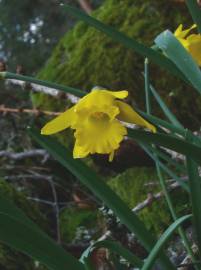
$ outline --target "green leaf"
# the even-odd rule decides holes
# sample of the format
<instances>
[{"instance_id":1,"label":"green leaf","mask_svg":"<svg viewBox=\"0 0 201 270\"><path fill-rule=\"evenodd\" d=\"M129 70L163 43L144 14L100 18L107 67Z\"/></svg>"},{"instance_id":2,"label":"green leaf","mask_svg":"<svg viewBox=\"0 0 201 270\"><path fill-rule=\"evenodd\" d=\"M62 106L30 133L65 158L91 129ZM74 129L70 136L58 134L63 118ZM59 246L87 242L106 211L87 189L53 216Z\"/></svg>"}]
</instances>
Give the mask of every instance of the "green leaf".
<instances>
[{"instance_id":1,"label":"green leaf","mask_svg":"<svg viewBox=\"0 0 201 270\"><path fill-rule=\"evenodd\" d=\"M32 83L43 86L48 87L54 89L60 90L74 95L78 97L82 97L86 94L85 92L78 89L67 86L61 85L56 83L48 82L50 81L45 81L33 78L33 77L26 76L9 72L0 72L0 78L5 79L12 79L27 82Z\"/></svg>"},{"instance_id":2,"label":"green leaf","mask_svg":"<svg viewBox=\"0 0 201 270\"><path fill-rule=\"evenodd\" d=\"M188 184L186 183L171 170L159 160L155 157L157 156L152 153L154 153L158 154L158 153L157 149L152 146L145 144L140 144L144 151L156 162L157 162L160 168L171 177L177 182L179 183L182 188L188 192L190 192L190 190Z\"/></svg>"},{"instance_id":3,"label":"green leaf","mask_svg":"<svg viewBox=\"0 0 201 270\"><path fill-rule=\"evenodd\" d=\"M201 138L197 136L196 136L189 130L182 128L180 128L155 116L151 115L149 115L141 110L135 109L141 116L160 129L160 127L167 129L176 135L180 135L183 137L185 137L188 130L189 135L190 133L192 138L193 138L194 144L196 144L199 146L201 146ZM164 132L163 128L162 130L159 130Z\"/></svg>"},{"instance_id":4,"label":"green leaf","mask_svg":"<svg viewBox=\"0 0 201 270\"><path fill-rule=\"evenodd\" d=\"M150 89L153 95L163 111L166 116L174 126L175 126L182 129L183 127L176 117L170 110L160 96L157 92L152 85L150 85Z\"/></svg>"},{"instance_id":5,"label":"green leaf","mask_svg":"<svg viewBox=\"0 0 201 270\"><path fill-rule=\"evenodd\" d=\"M142 260L141 260L127 249L122 246L118 243L113 241L105 240L106 241L102 241L96 242L93 246L93 247L98 248L102 247L107 248L111 251L121 256L134 266L139 268L142 267L143 263Z\"/></svg>"},{"instance_id":6,"label":"green leaf","mask_svg":"<svg viewBox=\"0 0 201 270\"><path fill-rule=\"evenodd\" d=\"M90 258L84 258L84 262L85 270L96 270L94 266L92 264L90 260Z\"/></svg>"},{"instance_id":7,"label":"green leaf","mask_svg":"<svg viewBox=\"0 0 201 270\"><path fill-rule=\"evenodd\" d=\"M174 232L178 227L179 226L188 219L192 217L192 215L187 215L178 219L168 227L168 228L162 235L150 253L144 264L144 265L141 270L148 270L152 269L153 266L155 261L166 243Z\"/></svg>"},{"instance_id":8,"label":"green leaf","mask_svg":"<svg viewBox=\"0 0 201 270\"><path fill-rule=\"evenodd\" d=\"M56 270L66 270L67 266L76 270L83 270L83 267L81 263L71 255L65 251L59 246L50 238L44 233L31 221L16 207L12 203L1 197L0 200L0 240L11 247L24 253L32 257L48 267L49 269Z\"/></svg>"},{"instance_id":9,"label":"green leaf","mask_svg":"<svg viewBox=\"0 0 201 270\"><path fill-rule=\"evenodd\" d=\"M153 150L155 154L160 158L165 161L167 165L171 165L171 166L176 168L176 170L184 175L186 172L186 167L177 162L175 162L175 160L170 157L170 155L165 153L165 152L160 150L160 148L155 148L157 147L153 148L152 146L152 152Z\"/></svg>"},{"instance_id":10,"label":"green leaf","mask_svg":"<svg viewBox=\"0 0 201 270\"><path fill-rule=\"evenodd\" d=\"M138 130L134 130L128 129L128 135L129 137L134 139L143 144L154 144L159 145L185 155L189 155L193 158L200 164L201 164L201 147L198 146L192 143L188 142L184 140L171 135L164 134L160 133L156 133L156 134L144 131Z\"/></svg>"},{"instance_id":11,"label":"green leaf","mask_svg":"<svg viewBox=\"0 0 201 270\"><path fill-rule=\"evenodd\" d=\"M157 45L178 68L185 76L198 92L201 94L201 72L198 66L192 57L178 40L169 30L166 30L158 36L155 40L155 42Z\"/></svg>"},{"instance_id":12,"label":"green leaf","mask_svg":"<svg viewBox=\"0 0 201 270\"><path fill-rule=\"evenodd\" d=\"M146 110L147 114L151 114L151 98L150 87L149 70L149 62L148 58L145 58L144 65L144 76L145 92L145 98Z\"/></svg>"},{"instance_id":13,"label":"green leaf","mask_svg":"<svg viewBox=\"0 0 201 270\"><path fill-rule=\"evenodd\" d=\"M148 114L142 111L137 109L137 110L135 109L139 114L147 120L154 125L158 127L160 127L160 126L171 131L173 133L179 134L180 135L185 136L186 132L186 130L182 128L180 128L164 120L152 115L148 115Z\"/></svg>"},{"instance_id":14,"label":"green leaf","mask_svg":"<svg viewBox=\"0 0 201 270\"><path fill-rule=\"evenodd\" d=\"M197 1L198 0L186 0L186 3L193 19L198 28L198 29L201 34L201 9L198 4Z\"/></svg>"},{"instance_id":15,"label":"green leaf","mask_svg":"<svg viewBox=\"0 0 201 270\"><path fill-rule=\"evenodd\" d=\"M126 47L135 50L136 52L144 57L146 57L150 60L162 67L166 69L173 74L179 77L184 79L184 77L181 73L171 61L164 56L158 52L140 43L139 43L135 40L128 37L124 34L116 30L110 26L106 25L98 20L75 8L67 4L65 4L61 7L71 14L79 19L92 26L98 30L104 33L110 37L114 40L121 43L122 44Z\"/></svg>"},{"instance_id":16,"label":"green leaf","mask_svg":"<svg viewBox=\"0 0 201 270\"><path fill-rule=\"evenodd\" d=\"M187 155L186 157L188 174L189 180L190 193L192 206L193 215L193 219L195 228L196 234L197 243L199 248L199 252L201 253L201 179L199 175L199 169L198 165L193 159L191 155ZM186 138L191 140L191 138L188 134Z\"/></svg>"},{"instance_id":17,"label":"green leaf","mask_svg":"<svg viewBox=\"0 0 201 270\"><path fill-rule=\"evenodd\" d=\"M43 147L49 151L55 159L56 159L74 175L85 185L111 209L113 210L115 214L119 217L120 221L128 227L138 238L144 247L149 251L151 250L154 244L155 240L140 220L127 206L109 187L98 175L84 164L81 160L77 160L73 159L71 152L63 146L51 138L45 136L41 136L35 129L30 129L29 132L34 139ZM168 258L162 253L160 257L160 262L164 269L170 270L175 268L170 262Z\"/></svg>"}]
</instances>

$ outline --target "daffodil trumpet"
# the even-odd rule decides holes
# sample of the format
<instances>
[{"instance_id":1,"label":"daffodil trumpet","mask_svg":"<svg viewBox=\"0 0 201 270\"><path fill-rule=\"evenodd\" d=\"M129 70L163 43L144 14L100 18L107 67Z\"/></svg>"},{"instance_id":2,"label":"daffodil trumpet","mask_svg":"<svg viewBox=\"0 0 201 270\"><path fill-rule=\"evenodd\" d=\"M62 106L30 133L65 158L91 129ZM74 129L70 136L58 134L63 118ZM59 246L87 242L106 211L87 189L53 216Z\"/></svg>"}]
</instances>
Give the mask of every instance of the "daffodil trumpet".
<instances>
[{"instance_id":1,"label":"daffodil trumpet","mask_svg":"<svg viewBox=\"0 0 201 270\"><path fill-rule=\"evenodd\" d=\"M135 124L148 129L156 133L156 128L144 119L127 104L120 99L125 99L128 95L128 91L112 91L97 89L91 92L79 100L78 103L45 125L41 130L41 135L50 135L61 131L69 127L75 130L74 135L76 139L73 152L73 158L83 158L90 154L98 153L101 154L109 154L109 160L112 161L114 156L114 151L119 148L120 144L127 132L127 130L123 123L123 122Z\"/></svg>"},{"instance_id":2,"label":"daffodil trumpet","mask_svg":"<svg viewBox=\"0 0 201 270\"><path fill-rule=\"evenodd\" d=\"M183 29L183 25L181 24L180 24L174 33L175 36L180 42L184 47L191 55L198 65L201 66L201 35L199 34L191 34L190 32L198 26L195 24L191 26L191 27L187 29Z\"/></svg>"}]
</instances>

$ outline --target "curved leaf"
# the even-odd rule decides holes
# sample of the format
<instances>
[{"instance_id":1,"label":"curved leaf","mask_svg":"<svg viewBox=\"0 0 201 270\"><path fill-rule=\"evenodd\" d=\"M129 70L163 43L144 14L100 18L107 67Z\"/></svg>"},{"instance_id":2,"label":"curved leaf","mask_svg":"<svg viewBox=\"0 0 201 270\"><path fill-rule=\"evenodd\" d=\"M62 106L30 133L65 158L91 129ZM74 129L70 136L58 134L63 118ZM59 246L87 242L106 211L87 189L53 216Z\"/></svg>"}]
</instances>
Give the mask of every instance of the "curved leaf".
<instances>
[{"instance_id":1,"label":"curved leaf","mask_svg":"<svg viewBox=\"0 0 201 270\"><path fill-rule=\"evenodd\" d=\"M196 24L197 24L199 32L201 33L201 9L198 4L197 1L198 0L186 0L186 3L193 19L195 23Z\"/></svg>"},{"instance_id":2,"label":"curved leaf","mask_svg":"<svg viewBox=\"0 0 201 270\"><path fill-rule=\"evenodd\" d=\"M128 131L128 135L129 137L134 139L141 143L146 144L155 144L172 150L182 154L185 155L189 155L193 158L200 164L201 164L201 147L189 142L171 135L170 135L159 133L154 134L149 132L138 130L133 130L129 129Z\"/></svg>"},{"instance_id":3,"label":"curved leaf","mask_svg":"<svg viewBox=\"0 0 201 270\"><path fill-rule=\"evenodd\" d=\"M167 56L180 70L191 83L200 94L201 94L201 72L198 66L192 57L178 40L169 30L167 30L163 32L154 40L157 45Z\"/></svg>"},{"instance_id":4,"label":"curved leaf","mask_svg":"<svg viewBox=\"0 0 201 270\"><path fill-rule=\"evenodd\" d=\"M9 72L0 72L0 78L5 79L13 79L22 81L27 82L33 83L39 85L44 86L55 89L63 91L67 93L73 94L74 95L78 97L82 97L86 94L85 92L78 89L67 86L62 85L55 83L47 81L40 80L32 77L22 75Z\"/></svg>"},{"instance_id":5,"label":"curved leaf","mask_svg":"<svg viewBox=\"0 0 201 270\"><path fill-rule=\"evenodd\" d=\"M179 226L188 219L192 217L192 215L187 215L178 219L168 227L168 228L163 234L157 242L156 244L150 253L143 266L141 270L151 270L158 255L159 255L165 244L169 239L174 232L178 227Z\"/></svg>"},{"instance_id":6,"label":"curved leaf","mask_svg":"<svg viewBox=\"0 0 201 270\"><path fill-rule=\"evenodd\" d=\"M67 4L63 4L62 7L64 9L71 14L79 19L92 26L98 30L104 33L116 41L119 42L128 48L135 50L136 52L144 57L146 57L157 64L161 67L166 69L173 74L183 79L185 78L182 74L171 61L164 56L158 52L140 43L139 43L135 40L130 38L124 34L116 30L110 26L106 25L98 20L71 6Z\"/></svg>"},{"instance_id":7,"label":"curved leaf","mask_svg":"<svg viewBox=\"0 0 201 270\"><path fill-rule=\"evenodd\" d=\"M0 211L0 240L6 244L32 257L48 267L49 269L56 270L66 270L68 266L71 269L80 270L84 269L82 264L76 259L71 255L66 252L52 240L46 235L27 222L26 223L20 220L15 217L10 216Z\"/></svg>"},{"instance_id":8,"label":"curved leaf","mask_svg":"<svg viewBox=\"0 0 201 270\"><path fill-rule=\"evenodd\" d=\"M105 240L104 241L100 241L95 243L93 246L93 247L98 248L103 247L107 248L111 251L116 253L121 256L134 266L139 268L142 267L143 263L142 260L141 260L127 249L122 246L118 243L113 241Z\"/></svg>"},{"instance_id":9,"label":"curved leaf","mask_svg":"<svg viewBox=\"0 0 201 270\"><path fill-rule=\"evenodd\" d=\"M150 86L150 90L158 103L166 116L174 126L175 126L182 129L183 127L176 117L170 110L160 96L151 84Z\"/></svg>"},{"instance_id":10,"label":"curved leaf","mask_svg":"<svg viewBox=\"0 0 201 270\"><path fill-rule=\"evenodd\" d=\"M134 232L144 247L149 251L152 249L154 243L154 239L141 221L127 206L108 186L98 175L84 164L81 160L77 159L78 160L73 159L71 152L62 145L57 142L51 138L42 136L34 129L30 129L29 132L34 139L42 146L50 152L53 156L55 158L74 175L85 185L110 208L114 211L115 214L119 217L120 221L124 224L133 232ZM175 268L166 256L162 253L160 257L160 262L164 269L170 270Z\"/></svg>"}]
</instances>

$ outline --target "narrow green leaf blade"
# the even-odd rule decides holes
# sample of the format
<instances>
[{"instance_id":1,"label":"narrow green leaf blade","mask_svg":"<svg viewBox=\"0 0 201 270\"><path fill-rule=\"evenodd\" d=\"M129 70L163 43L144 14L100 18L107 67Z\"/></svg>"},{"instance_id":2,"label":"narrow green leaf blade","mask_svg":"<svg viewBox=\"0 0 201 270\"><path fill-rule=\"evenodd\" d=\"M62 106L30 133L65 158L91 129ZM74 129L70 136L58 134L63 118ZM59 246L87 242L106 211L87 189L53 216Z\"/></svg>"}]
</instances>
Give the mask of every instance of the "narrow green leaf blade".
<instances>
[{"instance_id":1,"label":"narrow green leaf blade","mask_svg":"<svg viewBox=\"0 0 201 270\"><path fill-rule=\"evenodd\" d=\"M199 252L201 252L201 179L198 172L198 166L196 162L190 157L192 156L187 156L186 159L187 163L187 167L189 179L190 193L192 206L193 216L193 220L195 228L197 243L199 248Z\"/></svg>"},{"instance_id":2,"label":"narrow green leaf blade","mask_svg":"<svg viewBox=\"0 0 201 270\"><path fill-rule=\"evenodd\" d=\"M186 0L186 3L193 19L198 28L198 29L201 34L201 9L198 4L197 1L198 0Z\"/></svg>"},{"instance_id":3,"label":"narrow green leaf blade","mask_svg":"<svg viewBox=\"0 0 201 270\"><path fill-rule=\"evenodd\" d=\"M82 97L86 94L85 92L78 89L67 86L62 85L55 83L47 81L40 80L29 76L26 76L9 72L0 72L0 78L5 79L12 79L27 82L43 86L63 91L67 93L69 93L78 97Z\"/></svg>"},{"instance_id":4,"label":"narrow green leaf blade","mask_svg":"<svg viewBox=\"0 0 201 270\"><path fill-rule=\"evenodd\" d=\"M180 128L164 120L152 115L148 115L148 114L140 110L137 110L135 109L139 114L154 125L160 127L160 126L171 131L172 133L176 133L181 135L184 136L185 136L186 130L182 128Z\"/></svg>"},{"instance_id":5,"label":"narrow green leaf blade","mask_svg":"<svg viewBox=\"0 0 201 270\"><path fill-rule=\"evenodd\" d=\"M101 241L97 242L93 245L95 248L99 248L102 247L107 248L111 251L116 253L117 254L121 256L134 266L139 268L142 267L143 264L142 260L141 260L127 249L123 247L123 246L118 243L113 241L105 240L106 241Z\"/></svg>"},{"instance_id":6,"label":"narrow green leaf blade","mask_svg":"<svg viewBox=\"0 0 201 270\"><path fill-rule=\"evenodd\" d=\"M128 131L128 135L129 137L134 139L143 144L154 144L159 145L177 152L186 155L191 155L191 157L195 159L200 165L201 163L201 147L194 144L181 139L174 136L165 134L159 133L154 134L149 132L138 130L133 130L129 129Z\"/></svg>"},{"instance_id":7,"label":"narrow green leaf blade","mask_svg":"<svg viewBox=\"0 0 201 270\"><path fill-rule=\"evenodd\" d=\"M134 50L139 54L150 59L152 61L162 67L166 69L173 74L183 79L185 78L182 74L171 61L158 52L128 37L124 34L107 25L79 10L67 4L65 4L61 7L71 14L79 19L92 26L98 30L104 33L116 41L119 42L128 48L130 48Z\"/></svg>"},{"instance_id":8,"label":"narrow green leaf blade","mask_svg":"<svg viewBox=\"0 0 201 270\"><path fill-rule=\"evenodd\" d=\"M170 110L160 96L157 92L152 85L150 85L150 89L153 95L163 111L167 118L169 119L171 123L177 127L182 129L183 127L176 117Z\"/></svg>"},{"instance_id":9,"label":"narrow green leaf blade","mask_svg":"<svg viewBox=\"0 0 201 270\"><path fill-rule=\"evenodd\" d=\"M201 94L201 72L198 66L192 57L183 46L172 33L168 30L167 30L163 32L154 40L157 45L178 68L185 76L198 92Z\"/></svg>"},{"instance_id":10,"label":"narrow green leaf blade","mask_svg":"<svg viewBox=\"0 0 201 270\"><path fill-rule=\"evenodd\" d=\"M182 188L188 192L190 192L190 190L188 184L181 180L180 177L179 177L171 170L164 164L159 160L157 160L155 155L152 152L152 151L156 153L157 153L156 149L153 149L153 146L152 146L145 144L141 144L141 146L146 153L156 162L157 161L160 168L171 177L177 182L179 183Z\"/></svg>"},{"instance_id":11,"label":"narrow green leaf blade","mask_svg":"<svg viewBox=\"0 0 201 270\"><path fill-rule=\"evenodd\" d=\"M23 220L18 219L0 211L0 240L6 244L32 257L48 267L49 269L56 270L66 270L67 267L77 270L83 270L83 265L71 255L66 252L52 240L46 235L41 231L27 222L23 222Z\"/></svg>"},{"instance_id":12,"label":"narrow green leaf blade","mask_svg":"<svg viewBox=\"0 0 201 270\"><path fill-rule=\"evenodd\" d=\"M178 227L179 226L188 219L192 217L192 215L187 215L178 219L168 227L168 228L163 234L157 242L156 244L150 253L144 264L144 265L141 270L151 270L158 255L159 255L165 244L169 239L174 232Z\"/></svg>"},{"instance_id":13,"label":"narrow green leaf blade","mask_svg":"<svg viewBox=\"0 0 201 270\"><path fill-rule=\"evenodd\" d=\"M143 224L139 219L115 193L106 185L102 179L91 170L80 160L74 160L71 153L63 146L51 138L42 136L34 129L30 129L29 132L32 137L42 146L46 149L65 167L73 174L85 185L110 208L114 211L115 214L119 217L120 221L128 227L131 231L135 233L138 238L145 248L150 251L154 244L155 240L150 234ZM162 253L160 257L160 262L164 270L170 270L175 268L170 262L168 258Z\"/></svg>"}]
</instances>

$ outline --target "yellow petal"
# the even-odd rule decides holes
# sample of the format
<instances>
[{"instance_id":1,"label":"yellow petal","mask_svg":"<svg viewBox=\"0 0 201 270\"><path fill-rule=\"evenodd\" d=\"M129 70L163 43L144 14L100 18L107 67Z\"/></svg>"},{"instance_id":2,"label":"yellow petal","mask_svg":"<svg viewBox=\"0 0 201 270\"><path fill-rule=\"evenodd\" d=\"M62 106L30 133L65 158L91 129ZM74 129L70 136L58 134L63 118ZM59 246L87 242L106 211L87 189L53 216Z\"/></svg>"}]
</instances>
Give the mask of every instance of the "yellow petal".
<instances>
[{"instance_id":1,"label":"yellow petal","mask_svg":"<svg viewBox=\"0 0 201 270\"><path fill-rule=\"evenodd\" d=\"M193 34L191 35L187 38L188 44L187 49L199 66L201 66L201 35L199 34L195 35L197 34Z\"/></svg>"},{"instance_id":2,"label":"yellow petal","mask_svg":"<svg viewBox=\"0 0 201 270\"><path fill-rule=\"evenodd\" d=\"M127 91L118 91L116 92L104 90L98 89L100 90L94 90L90 93L82 98L77 104L75 108L76 111L79 112L87 109L88 108L92 109L91 108L95 107L99 109L99 111L104 111L105 108L108 107L112 106L115 99L116 98L122 99L126 97L127 97L128 93Z\"/></svg>"},{"instance_id":3,"label":"yellow petal","mask_svg":"<svg viewBox=\"0 0 201 270\"><path fill-rule=\"evenodd\" d=\"M109 161L112 162L114 158L114 151L112 151L109 156Z\"/></svg>"},{"instance_id":4,"label":"yellow petal","mask_svg":"<svg viewBox=\"0 0 201 270\"><path fill-rule=\"evenodd\" d=\"M84 146L80 146L77 142L76 140L73 151L73 157L76 158L82 158L86 157L89 153Z\"/></svg>"},{"instance_id":5,"label":"yellow petal","mask_svg":"<svg viewBox=\"0 0 201 270\"><path fill-rule=\"evenodd\" d=\"M65 129L72 125L76 119L76 114L75 116L74 107L76 106L73 106L73 107L63 113L46 124L41 130L41 134L44 135L50 135L56 133Z\"/></svg>"},{"instance_id":6,"label":"yellow petal","mask_svg":"<svg viewBox=\"0 0 201 270\"><path fill-rule=\"evenodd\" d=\"M118 148L120 143L123 139L127 132L126 128L117 120L115 119L111 121L108 121L108 122L104 129L104 127L98 124L94 123L89 123L91 124L86 123L83 128L78 128L75 133L76 141L77 145L82 148L86 153L87 151L92 154L96 153L103 154L108 154Z\"/></svg>"},{"instance_id":7,"label":"yellow petal","mask_svg":"<svg viewBox=\"0 0 201 270\"><path fill-rule=\"evenodd\" d=\"M106 92L119 99L123 99L127 97L128 95L128 91L124 90L120 91L111 91L105 90Z\"/></svg>"},{"instance_id":8,"label":"yellow petal","mask_svg":"<svg viewBox=\"0 0 201 270\"><path fill-rule=\"evenodd\" d=\"M120 113L118 116L118 119L125 122L130 123L132 123L149 129L153 132L156 132L156 128L151 124L148 122L143 118L136 112L132 109L132 107L125 103L121 101L116 101L117 106L119 107Z\"/></svg>"},{"instance_id":9,"label":"yellow petal","mask_svg":"<svg viewBox=\"0 0 201 270\"><path fill-rule=\"evenodd\" d=\"M106 94L106 92L111 95L115 97L115 98L122 99L126 98L128 96L128 92L127 90L113 91L100 88L96 88L95 90L92 90L92 92L96 91L99 92L100 92L100 91L104 93L105 92Z\"/></svg>"},{"instance_id":10,"label":"yellow petal","mask_svg":"<svg viewBox=\"0 0 201 270\"><path fill-rule=\"evenodd\" d=\"M183 30L183 26L184 25L180 24L177 29L176 29L174 33L175 37L179 38L184 39L192 29L196 28L198 26L195 24L193 25L189 28L185 30Z\"/></svg>"}]
</instances>

